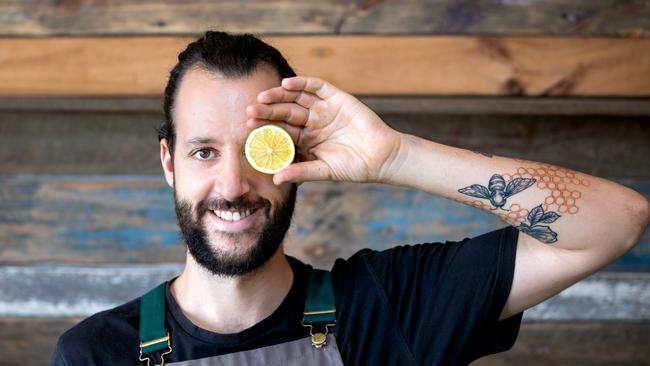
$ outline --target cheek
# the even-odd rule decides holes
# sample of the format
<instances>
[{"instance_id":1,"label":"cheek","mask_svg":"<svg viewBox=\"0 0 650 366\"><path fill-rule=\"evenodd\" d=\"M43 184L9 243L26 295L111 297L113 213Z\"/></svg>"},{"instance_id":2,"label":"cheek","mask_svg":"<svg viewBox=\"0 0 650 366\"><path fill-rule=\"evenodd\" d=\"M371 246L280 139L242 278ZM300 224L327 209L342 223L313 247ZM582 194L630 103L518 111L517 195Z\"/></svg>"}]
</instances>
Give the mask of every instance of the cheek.
<instances>
[{"instance_id":1,"label":"cheek","mask_svg":"<svg viewBox=\"0 0 650 366\"><path fill-rule=\"evenodd\" d=\"M272 184L272 182L268 190L263 197L270 201L273 208L273 212L277 212L281 204L285 204L289 196L291 187L288 183L279 187Z\"/></svg>"},{"instance_id":2,"label":"cheek","mask_svg":"<svg viewBox=\"0 0 650 366\"><path fill-rule=\"evenodd\" d=\"M203 199L208 195L212 188L213 180L203 174L202 175L190 170L176 169L174 178L176 194L187 200L194 201L198 201Z\"/></svg>"}]
</instances>

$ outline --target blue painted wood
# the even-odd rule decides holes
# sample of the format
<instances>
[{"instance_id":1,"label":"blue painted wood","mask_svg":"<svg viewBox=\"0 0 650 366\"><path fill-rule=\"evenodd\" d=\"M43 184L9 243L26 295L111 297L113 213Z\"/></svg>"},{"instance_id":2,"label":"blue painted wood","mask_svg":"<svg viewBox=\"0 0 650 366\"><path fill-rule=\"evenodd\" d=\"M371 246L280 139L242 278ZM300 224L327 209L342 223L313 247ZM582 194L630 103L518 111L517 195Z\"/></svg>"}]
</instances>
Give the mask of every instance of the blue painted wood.
<instances>
[{"instance_id":1,"label":"blue painted wood","mask_svg":"<svg viewBox=\"0 0 650 366\"><path fill-rule=\"evenodd\" d=\"M185 252L176 224L171 191L162 178L150 176L60 176L0 175L0 262L6 263L53 262L84 263L136 263L181 262ZM288 253L323 267L330 266L337 257L346 258L361 248L384 249L396 245L410 243L454 241L474 236L505 226L496 216L446 199L415 190L378 185L321 182L304 184L300 189L292 228L288 234L286 249ZM650 271L650 231L646 231L639 245L608 268L609 270ZM628 186L650 198L650 182L631 182Z\"/></svg>"}]
</instances>

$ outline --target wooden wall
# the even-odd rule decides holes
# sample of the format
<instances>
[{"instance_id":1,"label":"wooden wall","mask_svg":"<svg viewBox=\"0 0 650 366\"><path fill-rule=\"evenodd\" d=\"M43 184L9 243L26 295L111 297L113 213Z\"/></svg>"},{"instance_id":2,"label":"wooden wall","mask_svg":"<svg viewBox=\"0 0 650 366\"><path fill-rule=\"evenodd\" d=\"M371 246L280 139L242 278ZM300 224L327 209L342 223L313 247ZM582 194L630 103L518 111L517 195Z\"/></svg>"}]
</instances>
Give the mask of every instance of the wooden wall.
<instances>
[{"instance_id":1,"label":"wooden wall","mask_svg":"<svg viewBox=\"0 0 650 366\"><path fill-rule=\"evenodd\" d=\"M396 129L451 145L500 155L549 162L617 181L650 196L650 5L639 1L507 1L499 2L435 0L389 1L197 1L172 3L156 0L134 2L69 0L35 2L15 0L0 3L0 353L0 365L44 365L59 334L90 313L126 301L180 270L184 251L176 226L170 191L162 179L154 128L162 118L160 94L167 74L182 46L205 29L255 32L281 49L300 73L323 77L356 94ZM637 247L601 272L527 312L519 341L512 351L477 361L475 365L582 365L647 364L650 339L650 234L648 230ZM458 240L504 226L489 214L420 192L377 185L310 183L300 189L296 213L286 246L290 254L324 268L364 247L383 249L396 244Z\"/></svg>"}]
</instances>

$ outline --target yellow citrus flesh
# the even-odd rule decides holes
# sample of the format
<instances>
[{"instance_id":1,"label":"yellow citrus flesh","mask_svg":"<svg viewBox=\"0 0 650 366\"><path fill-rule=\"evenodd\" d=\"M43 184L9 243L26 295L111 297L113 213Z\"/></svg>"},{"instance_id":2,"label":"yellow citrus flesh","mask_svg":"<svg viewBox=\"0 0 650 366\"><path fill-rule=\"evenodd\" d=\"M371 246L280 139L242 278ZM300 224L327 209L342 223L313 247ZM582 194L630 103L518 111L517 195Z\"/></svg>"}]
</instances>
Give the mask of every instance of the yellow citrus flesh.
<instances>
[{"instance_id":1,"label":"yellow citrus flesh","mask_svg":"<svg viewBox=\"0 0 650 366\"><path fill-rule=\"evenodd\" d=\"M287 131L275 125L268 124L251 131L245 143L245 154L248 161L254 169L267 174L274 174L286 167L293 162L295 154L295 147L291 138Z\"/></svg>"}]
</instances>

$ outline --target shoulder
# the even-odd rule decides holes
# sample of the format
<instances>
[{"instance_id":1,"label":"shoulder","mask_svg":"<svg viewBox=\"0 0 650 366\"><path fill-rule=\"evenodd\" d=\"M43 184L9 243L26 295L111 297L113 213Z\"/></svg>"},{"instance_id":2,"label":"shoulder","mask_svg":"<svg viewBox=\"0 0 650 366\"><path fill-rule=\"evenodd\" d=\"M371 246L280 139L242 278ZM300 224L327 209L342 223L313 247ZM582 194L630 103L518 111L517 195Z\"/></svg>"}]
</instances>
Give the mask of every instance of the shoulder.
<instances>
[{"instance_id":1,"label":"shoulder","mask_svg":"<svg viewBox=\"0 0 650 366\"><path fill-rule=\"evenodd\" d=\"M139 297L114 308L97 313L85 319L61 335L57 343L51 364L59 365L104 364L119 364L115 358L121 354L128 357L137 357L134 352L139 341Z\"/></svg>"},{"instance_id":2,"label":"shoulder","mask_svg":"<svg viewBox=\"0 0 650 366\"><path fill-rule=\"evenodd\" d=\"M457 267L463 267L474 262L497 264L505 257L514 262L518 233L515 227L508 226L503 228L470 238L466 236L463 240L409 245L402 245L381 251L366 249L361 250L346 260L341 259L337 260L332 270L333 276L342 277L357 275L370 271L377 275L385 275L390 274L397 276L425 271L450 269Z\"/></svg>"},{"instance_id":3,"label":"shoulder","mask_svg":"<svg viewBox=\"0 0 650 366\"><path fill-rule=\"evenodd\" d=\"M518 331L520 316L508 323L498 323L497 319L509 292L513 272L518 230L509 226L477 236L456 241L398 246L384 251L362 250L346 260L338 260L331 271L337 306L337 325L341 341L340 349L349 363L362 363L365 358L391 364L412 363L413 357L419 364L462 364L461 359L474 359L481 355L500 351L511 347ZM374 350L373 345L364 343L369 337L375 342L379 334L383 337L382 342L393 345L390 353ZM431 349L439 350L432 354Z\"/></svg>"}]
</instances>

